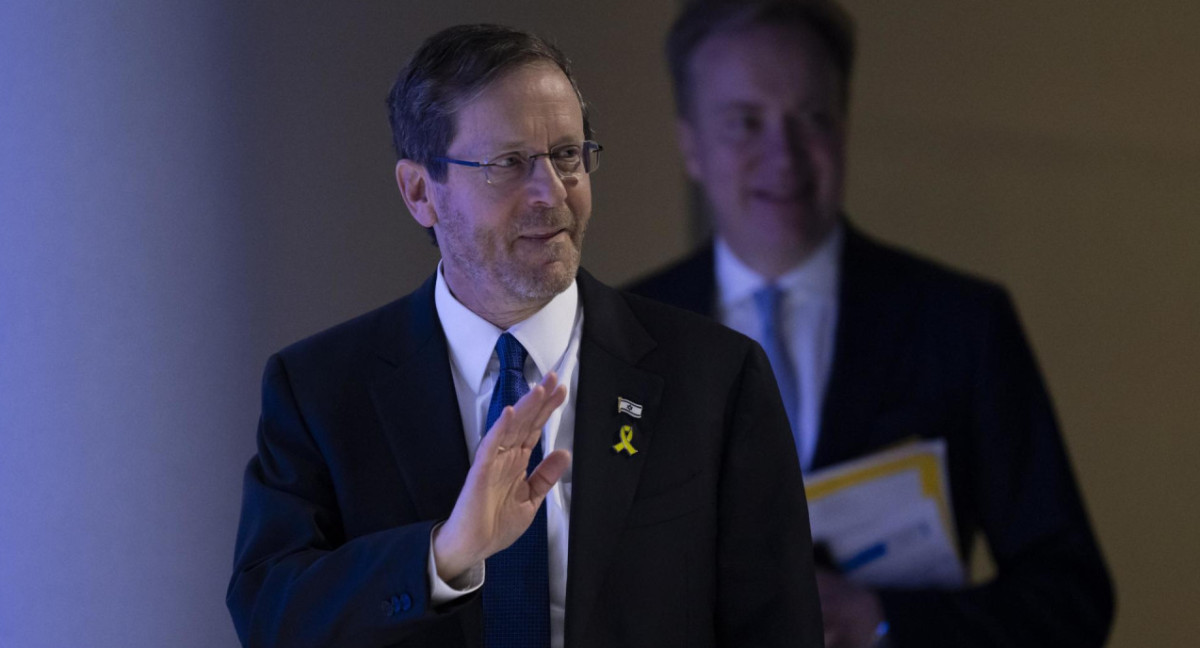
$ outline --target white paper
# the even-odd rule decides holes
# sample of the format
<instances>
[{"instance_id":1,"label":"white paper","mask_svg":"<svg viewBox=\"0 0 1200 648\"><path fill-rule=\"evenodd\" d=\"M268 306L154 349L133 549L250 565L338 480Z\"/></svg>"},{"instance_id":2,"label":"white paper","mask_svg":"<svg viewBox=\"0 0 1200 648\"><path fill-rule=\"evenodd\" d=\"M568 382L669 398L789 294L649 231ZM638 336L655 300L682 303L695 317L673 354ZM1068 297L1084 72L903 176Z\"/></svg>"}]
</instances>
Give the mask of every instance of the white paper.
<instances>
[{"instance_id":1,"label":"white paper","mask_svg":"<svg viewBox=\"0 0 1200 648\"><path fill-rule=\"evenodd\" d=\"M956 537L945 467L945 441L937 439L917 442L815 472L805 478L813 540L826 545L837 567L852 581L879 587L908 588L960 588L966 583L966 572L956 549Z\"/></svg>"}]
</instances>

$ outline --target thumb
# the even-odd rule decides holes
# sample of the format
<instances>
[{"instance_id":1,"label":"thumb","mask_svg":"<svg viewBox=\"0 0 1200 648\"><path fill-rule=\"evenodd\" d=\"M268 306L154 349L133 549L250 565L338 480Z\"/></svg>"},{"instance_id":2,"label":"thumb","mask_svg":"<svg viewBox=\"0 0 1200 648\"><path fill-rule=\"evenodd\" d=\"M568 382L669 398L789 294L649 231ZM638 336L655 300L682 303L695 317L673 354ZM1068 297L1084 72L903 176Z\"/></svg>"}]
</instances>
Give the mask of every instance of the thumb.
<instances>
[{"instance_id":1,"label":"thumb","mask_svg":"<svg viewBox=\"0 0 1200 648\"><path fill-rule=\"evenodd\" d=\"M528 478L527 482L530 488L530 499L535 505L539 505L549 491L559 480L571 464L571 456L568 451L560 449L554 451L547 455Z\"/></svg>"}]
</instances>

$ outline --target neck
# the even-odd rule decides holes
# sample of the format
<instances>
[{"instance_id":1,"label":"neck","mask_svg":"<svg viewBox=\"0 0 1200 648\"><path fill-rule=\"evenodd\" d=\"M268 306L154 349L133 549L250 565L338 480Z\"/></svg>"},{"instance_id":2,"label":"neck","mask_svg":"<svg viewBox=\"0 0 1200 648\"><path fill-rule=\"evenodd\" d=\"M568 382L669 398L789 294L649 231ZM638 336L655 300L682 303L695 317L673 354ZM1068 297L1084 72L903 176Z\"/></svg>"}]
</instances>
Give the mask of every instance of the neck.
<instances>
[{"instance_id":1,"label":"neck","mask_svg":"<svg viewBox=\"0 0 1200 648\"><path fill-rule=\"evenodd\" d=\"M469 310L498 328L506 330L532 316L544 307L553 299L553 295L544 299L524 300L505 300L481 285L466 278L458 278L443 265L443 276L452 295Z\"/></svg>"},{"instance_id":2,"label":"neck","mask_svg":"<svg viewBox=\"0 0 1200 648\"><path fill-rule=\"evenodd\" d=\"M465 306L485 320L502 330L506 330L535 314L549 302L549 299L536 305L517 309L506 309L500 308L491 310L463 302Z\"/></svg>"},{"instance_id":3,"label":"neck","mask_svg":"<svg viewBox=\"0 0 1200 648\"><path fill-rule=\"evenodd\" d=\"M812 257L823 241L808 245L785 249L772 249L768 246L746 245L727 238L725 240L731 250L743 264L765 279L773 281L800 265Z\"/></svg>"},{"instance_id":4,"label":"neck","mask_svg":"<svg viewBox=\"0 0 1200 648\"><path fill-rule=\"evenodd\" d=\"M725 233L718 232L729 248L743 264L765 279L772 281L809 260L832 235L836 227L836 223L813 235L800 237L786 246L777 240L764 241L759 237L748 237L729 236Z\"/></svg>"}]
</instances>

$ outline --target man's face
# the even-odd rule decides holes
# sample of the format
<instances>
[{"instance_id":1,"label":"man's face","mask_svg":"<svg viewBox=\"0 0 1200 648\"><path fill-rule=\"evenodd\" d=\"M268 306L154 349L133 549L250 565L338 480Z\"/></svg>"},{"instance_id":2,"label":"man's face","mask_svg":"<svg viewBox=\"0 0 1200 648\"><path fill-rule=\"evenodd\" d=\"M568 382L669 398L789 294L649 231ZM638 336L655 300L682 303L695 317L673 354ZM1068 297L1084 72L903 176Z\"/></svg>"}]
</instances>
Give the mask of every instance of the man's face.
<instances>
[{"instance_id":1,"label":"man's face","mask_svg":"<svg viewBox=\"0 0 1200 648\"><path fill-rule=\"evenodd\" d=\"M745 262L756 256L775 259L773 270L787 270L779 264L797 264L825 239L834 226L841 205L844 169L845 122L837 70L817 36L800 27L755 26L742 31L714 35L698 47L690 62L691 112L679 121L679 135L689 176L703 188L713 211L715 229Z\"/></svg>"},{"instance_id":2,"label":"man's face","mask_svg":"<svg viewBox=\"0 0 1200 648\"><path fill-rule=\"evenodd\" d=\"M494 312L543 303L569 286L578 270L582 241L591 213L590 178L580 170L579 175L559 179L547 157L537 157L531 175L500 186L488 183L483 169L450 164L445 182L429 184L437 221L433 224L443 259L443 270L452 291L465 304ZM584 140L582 110L576 94L565 76L554 64L538 62L505 73L456 113L456 134L445 157L473 161L494 160L512 151L538 155L563 144L581 144Z\"/></svg>"}]
</instances>

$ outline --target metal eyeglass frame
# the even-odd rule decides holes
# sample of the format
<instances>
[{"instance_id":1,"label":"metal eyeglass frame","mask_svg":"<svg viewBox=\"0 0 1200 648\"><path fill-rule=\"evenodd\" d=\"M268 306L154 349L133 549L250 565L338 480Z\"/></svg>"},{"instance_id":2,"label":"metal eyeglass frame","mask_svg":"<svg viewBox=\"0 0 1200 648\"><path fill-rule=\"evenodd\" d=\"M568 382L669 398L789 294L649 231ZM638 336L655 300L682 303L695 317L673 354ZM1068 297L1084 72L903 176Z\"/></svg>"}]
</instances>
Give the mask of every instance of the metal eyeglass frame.
<instances>
[{"instance_id":1,"label":"metal eyeglass frame","mask_svg":"<svg viewBox=\"0 0 1200 648\"><path fill-rule=\"evenodd\" d=\"M500 186L519 179L518 178L498 183L494 183L488 170L491 167L500 167L503 165L491 161L499 157L516 156L520 157L526 165L525 179L531 176L537 158L542 157L552 156L556 150L571 146L580 146L582 150L580 158L580 165L583 169L583 174L589 174L599 168L599 153L603 151L603 147L594 140L586 140L581 144L564 144L553 148L546 152L527 155L518 151L502 153L492 158L479 162L442 157L434 157L433 161L483 169L486 181L489 185ZM551 166L556 175L560 179L579 176L580 172L562 172L551 158ZM588 164L589 152L594 152L595 160L593 164Z\"/></svg>"}]
</instances>

